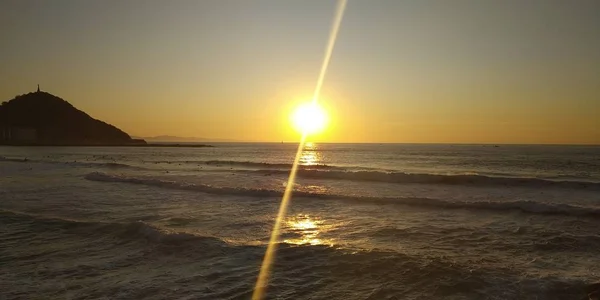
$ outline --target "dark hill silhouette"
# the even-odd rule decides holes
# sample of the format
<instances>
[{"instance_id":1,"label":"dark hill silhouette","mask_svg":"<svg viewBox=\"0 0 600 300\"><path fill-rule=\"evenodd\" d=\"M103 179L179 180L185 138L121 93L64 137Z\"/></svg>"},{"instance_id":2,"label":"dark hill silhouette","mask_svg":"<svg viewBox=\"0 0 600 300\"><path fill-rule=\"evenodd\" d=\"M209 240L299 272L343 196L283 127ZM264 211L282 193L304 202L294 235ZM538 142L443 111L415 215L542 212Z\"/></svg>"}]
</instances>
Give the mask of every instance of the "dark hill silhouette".
<instances>
[{"instance_id":1,"label":"dark hill silhouette","mask_svg":"<svg viewBox=\"0 0 600 300\"><path fill-rule=\"evenodd\" d=\"M7 102L3 102L0 108L0 143L7 144L65 145L118 145L145 144L144 140L134 140L126 133L114 126L93 118L84 112L77 109L66 101L49 93L39 91L18 96Z\"/></svg>"}]
</instances>

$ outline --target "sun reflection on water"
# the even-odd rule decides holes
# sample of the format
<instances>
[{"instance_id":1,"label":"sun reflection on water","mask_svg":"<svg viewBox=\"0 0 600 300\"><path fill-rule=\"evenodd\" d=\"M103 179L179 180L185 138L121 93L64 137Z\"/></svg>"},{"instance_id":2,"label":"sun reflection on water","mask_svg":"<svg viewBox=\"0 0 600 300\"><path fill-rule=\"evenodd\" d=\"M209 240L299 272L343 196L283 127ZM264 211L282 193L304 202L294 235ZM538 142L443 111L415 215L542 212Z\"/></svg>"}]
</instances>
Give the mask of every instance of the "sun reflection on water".
<instances>
[{"instance_id":1,"label":"sun reflection on water","mask_svg":"<svg viewBox=\"0 0 600 300\"><path fill-rule=\"evenodd\" d=\"M316 229L317 227L316 223L313 221L309 219L304 220L291 223L291 226L296 229L303 230Z\"/></svg>"},{"instance_id":2,"label":"sun reflection on water","mask_svg":"<svg viewBox=\"0 0 600 300\"><path fill-rule=\"evenodd\" d=\"M309 142L305 144L302 154L300 158L300 165L309 166L320 165L323 159L322 155L318 150L318 148L316 144L311 142Z\"/></svg>"},{"instance_id":3,"label":"sun reflection on water","mask_svg":"<svg viewBox=\"0 0 600 300\"><path fill-rule=\"evenodd\" d=\"M311 217L308 215L300 214L289 218L286 223L287 231L297 234L299 237L284 240L285 243L300 245L326 245L333 246L333 240L320 237L321 234L329 231L332 227L332 225L325 224L323 220L317 218Z\"/></svg>"}]
</instances>

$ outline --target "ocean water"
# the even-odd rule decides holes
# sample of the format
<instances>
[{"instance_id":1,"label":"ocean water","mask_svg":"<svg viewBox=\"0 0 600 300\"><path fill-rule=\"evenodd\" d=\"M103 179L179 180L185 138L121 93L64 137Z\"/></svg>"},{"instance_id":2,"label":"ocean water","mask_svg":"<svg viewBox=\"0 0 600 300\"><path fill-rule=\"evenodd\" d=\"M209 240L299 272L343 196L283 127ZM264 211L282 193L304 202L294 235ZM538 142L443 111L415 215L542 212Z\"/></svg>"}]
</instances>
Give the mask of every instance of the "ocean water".
<instances>
[{"instance_id":1,"label":"ocean water","mask_svg":"<svg viewBox=\"0 0 600 300\"><path fill-rule=\"evenodd\" d=\"M308 144L305 148L267 293L268 299L585 299L600 286L600 146L420 145L394 144ZM250 299L295 151L295 144L223 144L210 148L26 147L0 147L0 299Z\"/></svg>"}]
</instances>

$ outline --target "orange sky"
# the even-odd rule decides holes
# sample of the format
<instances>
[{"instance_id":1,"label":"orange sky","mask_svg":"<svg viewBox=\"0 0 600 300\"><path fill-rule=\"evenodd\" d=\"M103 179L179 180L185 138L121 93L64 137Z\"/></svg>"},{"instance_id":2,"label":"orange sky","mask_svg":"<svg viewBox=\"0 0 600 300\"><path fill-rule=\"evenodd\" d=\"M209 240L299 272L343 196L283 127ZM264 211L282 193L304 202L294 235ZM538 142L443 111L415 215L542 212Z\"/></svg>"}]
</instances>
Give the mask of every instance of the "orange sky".
<instances>
[{"instance_id":1,"label":"orange sky","mask_svg":"<svg viewBox=\"0 0 600 300\"><path fill-rule=\"evenodd\" d=\"M317 78L336 1L246 1L242 0L155 2L138 5L133 1L98 3L63 0L51 1L25 0L0 3L0 39L11 42L1 47L0 99L7 100L35 89L37 82L45 90L65 99L94 117L109 122L136 136L174 135L254 141L294 141L299 138L288 121L291 109L300 102L310 100ZM600 144L600 20L597 16L600 6L597 1L466 1L431 1L349 1L320 100L330 115L329 129L312 139L317 141L340 142L486 143L553 143Z\"/></svg>"}]
</instances>

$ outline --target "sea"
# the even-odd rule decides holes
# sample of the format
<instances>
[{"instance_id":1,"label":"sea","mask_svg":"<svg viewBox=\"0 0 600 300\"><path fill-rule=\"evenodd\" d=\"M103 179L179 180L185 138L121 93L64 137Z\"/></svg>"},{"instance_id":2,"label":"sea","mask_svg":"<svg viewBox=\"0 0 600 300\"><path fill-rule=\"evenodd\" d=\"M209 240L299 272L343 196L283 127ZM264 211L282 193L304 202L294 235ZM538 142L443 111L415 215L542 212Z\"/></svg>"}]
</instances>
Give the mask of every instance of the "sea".
<instances>
[{"instance_id":1,"label":"sea","mask_svg":"<svg viewBox=\"0 0 600 300\"><path fill-rule=\"evenodd\" d=\"M600 146L401 144L344 144L306 143L302 152L296 182L287 182L297 143L216 143L211 147L0 147L0 299L250 299L285 187L294 187L282 228L267 290L267 299L597 299L600 288Z\"/></svg>"}]
</instances>

